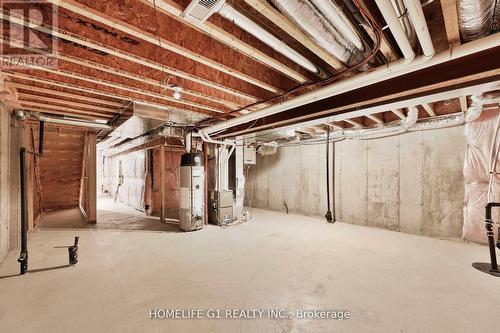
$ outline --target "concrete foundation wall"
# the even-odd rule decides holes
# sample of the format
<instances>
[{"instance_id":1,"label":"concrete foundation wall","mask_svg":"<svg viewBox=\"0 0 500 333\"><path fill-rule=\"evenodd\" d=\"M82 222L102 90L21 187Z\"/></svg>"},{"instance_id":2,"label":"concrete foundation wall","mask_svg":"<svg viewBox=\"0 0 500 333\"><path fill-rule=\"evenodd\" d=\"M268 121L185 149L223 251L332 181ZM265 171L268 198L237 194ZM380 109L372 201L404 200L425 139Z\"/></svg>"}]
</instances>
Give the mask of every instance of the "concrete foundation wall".
<instances>
[{"instance_id":1,"label":"concrete foundation wall","mask_svg":"<svg viewBox=\"0 0 500 333\"><path fill-rule=\"evenodd\" d=\"M9 251L18 247L19 241L20 206L19 179L19 148L22 141L22 130L19 126L0 102L0 264Z\"/></svg>"},{"instance_id":2,"label":"concrete foundation wall","mask_svg":"<svg viewBox=\"0 0 500 333\"><path fill-rule=\"evenodd\" d=\"M9 220L10 182L9 175L10 177L10 147L9 143L10 125L10 115L4 108L2 103L0 101L0 262L2 262L9 249Z\"/></svg>"},{"instance_id":3,"label":"concrete foundation wall","mask_svg":"<svg viewBox=\"0 0 500 333\"><path fill-rule=\"evenodd\" d=\"M337 220L348 223L371 226L410 233L441 237L461 237L463 218L464 182L462 171L466 146L462 127L409 133L394 137L366 141L348 140L336 143L335 154L335 209ZM260 208L283 211L283 201L286 201L291 212L307 215L323 216L326 211L325 150L324 145L303 146L280 148L277 155L259 156L256 166L250 168L247 181L247 205Z\"/></svg>"}]
</instances>

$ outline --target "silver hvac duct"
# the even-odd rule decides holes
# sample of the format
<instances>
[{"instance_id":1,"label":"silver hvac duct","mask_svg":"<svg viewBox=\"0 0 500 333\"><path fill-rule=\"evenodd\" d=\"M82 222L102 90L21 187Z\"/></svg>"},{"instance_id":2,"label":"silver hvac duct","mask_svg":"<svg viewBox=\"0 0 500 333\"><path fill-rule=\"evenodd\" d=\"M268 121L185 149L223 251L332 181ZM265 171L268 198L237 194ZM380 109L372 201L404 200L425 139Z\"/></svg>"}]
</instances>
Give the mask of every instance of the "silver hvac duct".
<instances>
[{"instance_id":1,"label":"silver hvac duct","mask_svg":"<svg viewBox=\"0 0 500 333\"><path fill-rule=\"evenodd\" d=\"M346 40L315 6L308 0L272 0L275 6L286 16L295 23L313 40L321 47L334 56L343 63L349 66L355 65L364 59L362 54L350 41Z\"/></svg>"},{"instance_id":2,"label":"silver hvac duct","mask_svg":"<svg viewBox=\"0 0 500 333\"><path fill-rule=\"evenodd\" d=\"M495 11L495 0L460 0L459 5L459 16L461 37L466 42L478 39L488 35L492 28Z\"/></svg>"}]
</instances>

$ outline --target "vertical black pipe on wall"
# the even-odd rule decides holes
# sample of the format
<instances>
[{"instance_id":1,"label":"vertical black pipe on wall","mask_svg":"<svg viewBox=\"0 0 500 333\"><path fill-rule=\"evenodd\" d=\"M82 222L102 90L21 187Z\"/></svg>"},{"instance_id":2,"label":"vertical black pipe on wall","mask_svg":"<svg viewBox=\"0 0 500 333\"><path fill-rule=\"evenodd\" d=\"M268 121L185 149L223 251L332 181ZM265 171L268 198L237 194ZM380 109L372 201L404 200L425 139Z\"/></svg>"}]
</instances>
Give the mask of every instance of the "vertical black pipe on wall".
<instances>
[{"instance_id":1,"label":"vertical black pipe on wall","mask_svg":"<svg viewBox=\"0 0 500 333\"><path fill-rule=\"evenodd\" d=\"M18 261L20 264L20 274L22 275L28 273L28 242L27 238L28 230L27 211L26 202L26 167L25 169L26 161L26 152L36 156L43 156L44 130L44 122L40 120L39 127L39 147L38 152L28 150L24 147L20 147L20 181L21 203L21 252Z\"/></svg>"},{"instance_id":2,"label":"vertical black pipe on wall","mask_svg":"<svg viewBox=\"0 0 500 333\"><path fill-rule=\"evenodd\" d=\"M330 172L329 167L330 163L329 165L330 135L330 128L331 127L327 126L326 145L326 174L327 196L327 211L325 215L325 217L328 223L334 223L332 213L330 209L330 183L329 174Z\"/></svg>"},{"instance_id":3,"label":"vertical black pipe on wall","mask_svg":"<svg viewBox=\"0 0 500 333\"><path fill-rule=\"evenodd\" d=\"M500 203L491 202L486 205L485 210L485 225L487 232L487 236L490 255L491 266L490 270L494 272L498 272L498 266L497 261L495 244L493 228L492 213L492 207L500 207Z\"/></svg>"},{"instance_id":4,"label":"vertical black pipe on wall","mask_svg":"<svg viewBox=\"0 0 500 333\"><path fill-rule=\"evenodd\" d=\"M27 273L28 269L28 260L27 237L27 228L28 230L27 221L26 196L25 189L25 170L26 152L26 148L22 147L20 150L20 181L21 203L21 252L18 261L20 264L20 274L22 275Z\"/></svg>"}]
</instances>

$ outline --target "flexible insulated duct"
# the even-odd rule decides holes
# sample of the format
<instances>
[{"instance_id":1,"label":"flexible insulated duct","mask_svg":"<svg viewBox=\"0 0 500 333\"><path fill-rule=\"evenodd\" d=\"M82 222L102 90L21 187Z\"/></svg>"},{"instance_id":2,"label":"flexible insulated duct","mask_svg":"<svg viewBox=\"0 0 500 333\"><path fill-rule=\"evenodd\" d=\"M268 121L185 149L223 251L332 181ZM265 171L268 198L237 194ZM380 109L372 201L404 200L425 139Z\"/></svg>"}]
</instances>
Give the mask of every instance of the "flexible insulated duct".
<instances>
[{"instance_id":1,"label":"flexible insulated duct","mask_svg":"<svg viewBox=\"0 0 500 333\"><path fill-rule=\"evenodd\" d=\"M363 56L355 46L344 38L336 29L310 1L306 0L272 0L276 7L286 16L295 23L313 40L321 47L334 56L340 61L348 66L352 66L357 64L363 60Z\"/></svg>"},{"instance_id":2,"label":"flexible insulated duct","mask_svg":"<svg viewBox=\"0 0 500 333\"><path fill-rule=\"evenodd\" d=\"M333 26L335 26L341 35L352 43L358 50L362 51L364 50L364 46L363 42L357 33L349 20L342 11L337 5L337 4L330 0L312 0L312 2L323 14Z\"/></svg>"},{"instance_id":3,"label":"flexible insulated duct","mask_svg":"<svg viewBox=\"0 0 500 333\"><path fill-rule=\"evenodd\" d=\"M466 42L478 39L488 35L492 28L495 11L495 0L460 0L459 7L459 16L461 37Z\"/></svg>"}]
</instances>

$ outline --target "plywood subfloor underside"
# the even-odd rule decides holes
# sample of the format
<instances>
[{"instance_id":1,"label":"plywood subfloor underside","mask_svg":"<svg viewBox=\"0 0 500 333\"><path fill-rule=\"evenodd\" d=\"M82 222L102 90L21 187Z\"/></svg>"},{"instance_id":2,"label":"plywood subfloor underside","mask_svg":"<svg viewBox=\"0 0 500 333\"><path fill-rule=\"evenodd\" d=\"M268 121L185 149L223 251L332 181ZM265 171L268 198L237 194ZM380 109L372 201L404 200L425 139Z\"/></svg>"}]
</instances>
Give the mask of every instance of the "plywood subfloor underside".
<instances>
[{"instance_id":1,"label":"plywood subfloor underside","mask_svg":"<svg viewBox=\"0 0 500 333\"><path fill-rule=\"evenodd\" d=\"M331 226L318 219L253 209L254 219L248 223L223 229L211 225L197 232L184 233L143 230L117 230L73 227L65 228L42 228L30 234L30 269L36 270L26 276L12 276L18 273L17 252L11 252L0 269L0 332L133 332L376 332L470 332L489 331L500 324L497 314L500 304L500 279L478 272L470 266L472 262L488 260L485 247L339 223ZM349 309L353 318L347 321L311 320L149 320L150 308L199 309ZM74 235L80 235L80 263L77 267L53 269L67 263L67 250L53 247L71 244Z\"/></svg>"}]
</instances>

